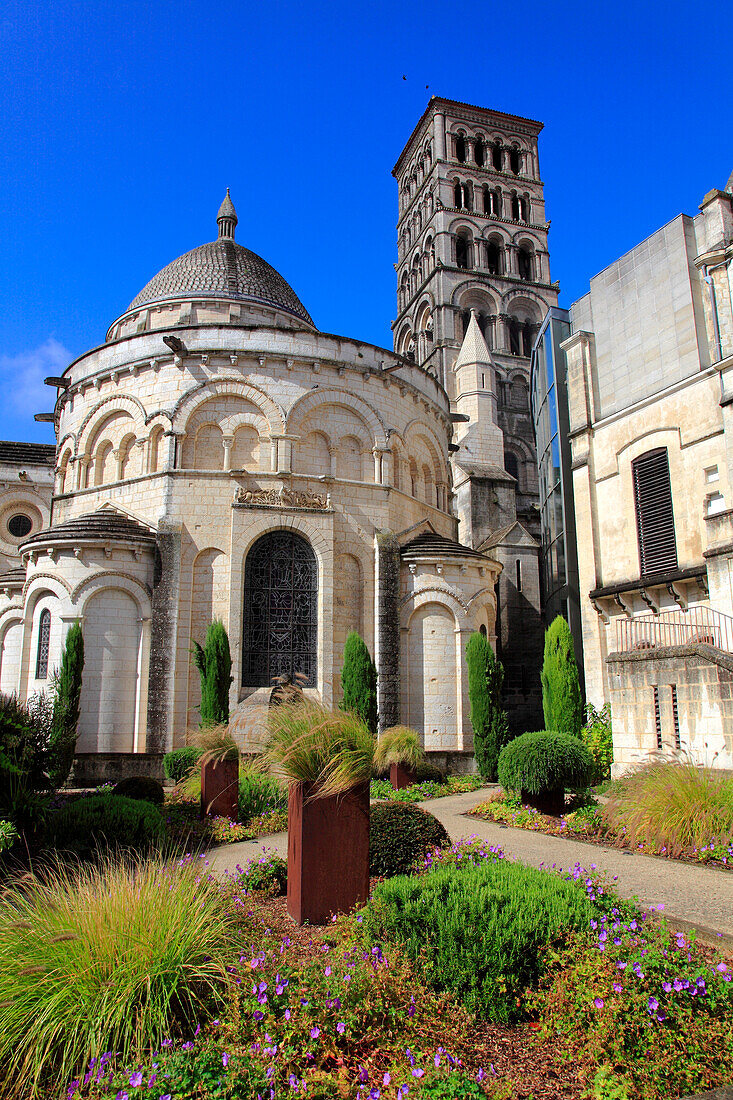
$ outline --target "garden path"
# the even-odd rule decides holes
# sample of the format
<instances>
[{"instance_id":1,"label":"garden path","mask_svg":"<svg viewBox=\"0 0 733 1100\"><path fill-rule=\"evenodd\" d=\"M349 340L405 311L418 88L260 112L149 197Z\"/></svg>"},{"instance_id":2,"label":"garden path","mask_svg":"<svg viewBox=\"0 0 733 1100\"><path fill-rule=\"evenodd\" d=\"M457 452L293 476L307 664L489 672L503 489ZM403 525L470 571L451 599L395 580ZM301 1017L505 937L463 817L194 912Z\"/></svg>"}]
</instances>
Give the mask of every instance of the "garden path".
<instances>
[{"instance_id":1,"label":"garden path","mask_svg":"<svg viewBox=\"0 0 733 1100\"><path fill-rule=\"evenodd\" d=\"M733 873L716 869L643 855L622 850L505 826L464 815L486 795L479 792L470 792L420 803L444 824L452 840L475 834L490 843L500 845L508 857L532 866L554 864L563 868L572 868L577 862L587 869L592 864L609 876L618 876L617 888L621 895L627 897L637 896L645 906L664 906L664 914L671 921L685 927L694 927L706 938L719 942L719 936L733 947ZM257 840L222 846L208 853L207 858L212 870L221 873L262 854L263 847L285 857L287 853L287 833L280 833Z\"/></svg>"}]
</instances>

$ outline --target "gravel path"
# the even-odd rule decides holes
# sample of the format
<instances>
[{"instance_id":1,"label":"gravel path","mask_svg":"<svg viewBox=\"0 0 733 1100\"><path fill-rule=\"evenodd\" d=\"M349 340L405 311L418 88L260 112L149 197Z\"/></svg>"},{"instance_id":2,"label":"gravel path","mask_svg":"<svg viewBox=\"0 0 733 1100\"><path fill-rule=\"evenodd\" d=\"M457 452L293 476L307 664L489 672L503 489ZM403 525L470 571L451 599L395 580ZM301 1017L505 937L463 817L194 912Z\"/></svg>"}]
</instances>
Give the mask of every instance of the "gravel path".
<instances>
[{"instance_id":1,"label":"gravel path","mask_svg":"<svg viewBox=\"0 0 733 1100\"><path fill-rule=\"evenodd\" d=\"M728 945L733 945L733 873L634 853L575 840L568 840L526 830L515 829L464 815L485 796L480 792L470 792L420 803L444 824L452 840L475 834L491 843L500 845L508 857L536 867L542 864L570 868L579 863L586 868L593 864L610 876L618 876L617 888L623 897L637 896L644 905L662 905L667 918L683 926L696 928L707 938L718 940L722 937ZM208 864L216 871L231 869L262 853L263 848L285 856L287 852L287 833L279 833L259 840L223 846L208 853Z\"/></svg>"}]
</instances>

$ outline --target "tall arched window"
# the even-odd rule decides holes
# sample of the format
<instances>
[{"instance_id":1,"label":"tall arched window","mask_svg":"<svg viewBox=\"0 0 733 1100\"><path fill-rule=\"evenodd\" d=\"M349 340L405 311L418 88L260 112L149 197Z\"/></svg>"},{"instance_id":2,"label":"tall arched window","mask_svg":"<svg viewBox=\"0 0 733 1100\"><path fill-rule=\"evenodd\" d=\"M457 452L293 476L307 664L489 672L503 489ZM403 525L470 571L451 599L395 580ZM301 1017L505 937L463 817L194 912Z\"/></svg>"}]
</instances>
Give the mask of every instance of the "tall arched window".
<instances>
[{"instance_id":1,"label":"tall arched window","mask_svg":"<svg viewBox=\"0 0 733 1100\"><path fill-rule=\"evenodd\" d=\"M515 174L519 174L521 170L521 155L519 149L514 146L510 151L510 156L509 158L511 171Z\"/></svg>"},{"instance_id":2,"label":"tall arched window","mask_svg":"<svg viewBox=\"0 0 733 1100\"><path fill-rule=\"evenodd\" d=\"M465 269L469 267L469 248L467 238L462 235L458 235L456 239L456 261L457 267Z\"/></svg>"},{"instance_id":3,"label":"tall arched window","mask_svg":"<svg viewBox=\"0 0 733 1100\"><path fill-rule=\"evenodd\" d=\"M478 166L483 167L485 160L485 148L483 140L481 138L477 138L474 145L474 156L475 162Z\"/></svg>"},{"instance_id":4,"label":"tall arched window","mask_svg":"<svg viewBox=\"0 0 733 1100\"><path fill-rule=\"evenodd\" d=\"M275 677L303 675L309 687L317 684L318 573L315 555L309 543L300 536L280 529L262 536L249 551L245 567L242 685L252 687L271 686Z\"/></svg>"},{"instance_id":5,"label":"tall arched window","mask_svg":"<svg viewBox=\"0 0 733 1100\"><path fill-rule=\"evenodd\" d=\"M522 281L532 281L533 273L533 259L531 250L526 246L520 246L517 254L518 264L518 270L519 276Z\"/></svg>"},{"instance_id":6,"label":"tall arched window","mask_svg":"<svg viewBox=\"0 0 733 1100\"><path fill-rule=\"evenodd\" d=\"M50 645L51 612L47 607L40 613L39 622L36 661L36 679L46 679L48 675L49 649Z\"/></svg>"},{"instance_id":7,"label":"tall arched window","mask_svg":"<svg viewBox=\"0 0 733 1100\"><path fill-rule=\"evenodd\" d=\"M517 457L512 451L504 451L504 467L507 473L519 481L519 466Z\"/></svg>"},{"instance_id":8,"label":"tall arched window","mask_svg":"<svg viewBox=\"0 0 733 1100\"><path fill-rule=\"evenodd\" d=\"M503 152L501 143L498 141L491 146L491 155L492 165L496 170L501 171L502 169L502 154Z\"/></svg>"},{"instance_id":9,"label":"tall arched window","mask_svg":"<svg viewBox=\"0 0 733 1100\"><path fill-rule=\"evenodd\" d=\"M458 135L455 140L455 145L456 159L463 164L467 159L466 142L464 135Z\"/></svg>"},{"instance_id":10,"label":"tall arched window","mask_svg":"<svg viewBox=\"0 0 733 1100\"><path fill-rule=\"evenodd\" d=\"M498 275L502 273L502 251L500 246L494 241L488 241L486 248L487 268L490 274Z\"/></svg>"}]
</instances>

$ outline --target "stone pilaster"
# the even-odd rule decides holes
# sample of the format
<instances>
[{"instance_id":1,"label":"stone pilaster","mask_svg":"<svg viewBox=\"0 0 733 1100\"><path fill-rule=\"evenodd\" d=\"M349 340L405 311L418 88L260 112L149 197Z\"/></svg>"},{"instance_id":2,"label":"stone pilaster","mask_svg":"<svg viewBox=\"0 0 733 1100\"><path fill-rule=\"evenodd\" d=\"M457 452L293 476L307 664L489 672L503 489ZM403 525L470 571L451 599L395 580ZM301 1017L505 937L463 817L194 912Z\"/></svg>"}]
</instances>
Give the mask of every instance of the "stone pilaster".
<instances>
[{"instance_id":1,"label":"stone pilaster","mask_svg":"<svg viewBox=\"0 0 733 1100\"><path fill-rule=\"evenodd\" d=\"M178 597L180 580L182 528L180 524L160 521L156 543L151 622L146 751L150 753L160 753L168 750L173 731L176 643L178 623Z\"/></svg>"},{"instance_id":2,"label":"stone pilaster","mask_svg":"<svg viewBox=\"0 0 733 1100\"><path fill-rule=\"evenodd\" d=\"M381 531L376 534L377 596L376 661L378 673L378 706L380 731L399 723L400 716L400 675L399 668L400 646L400 602L399 598L400 548L396 538L390 531Z\"/></svg>"}]
</instances>

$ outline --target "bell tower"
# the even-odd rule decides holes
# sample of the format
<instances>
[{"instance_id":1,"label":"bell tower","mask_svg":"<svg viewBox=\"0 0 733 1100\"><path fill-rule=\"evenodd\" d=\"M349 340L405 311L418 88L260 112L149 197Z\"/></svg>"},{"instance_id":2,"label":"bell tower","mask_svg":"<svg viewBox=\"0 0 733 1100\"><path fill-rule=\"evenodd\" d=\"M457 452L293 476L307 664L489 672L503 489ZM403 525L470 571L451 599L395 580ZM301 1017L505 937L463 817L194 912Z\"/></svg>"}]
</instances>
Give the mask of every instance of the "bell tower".
<instances>
[{"instance_id":1,"label":"bell tower","mask_svg":"<svg viewBox=\"0 0 733 1100\"><path fill-rule=\"evenodd\" d=\"M504 561L504 573L499 581L499 618L496 645L507 671L507 703L513 728L530 728L541 716L538 686L542 647L538 559L540 533L537 461L529 403L530 356L535 337L549 308L557 305L559 284L551 282L543 185L539 170L538 137L544 126L540 122L433 96L393 169L399 195L397 285L398 311L392 327L395 351L432 372L446 388L459 424L453 461L454 507L459 517L459 540Z\"/></svg>"}]
</instances>

